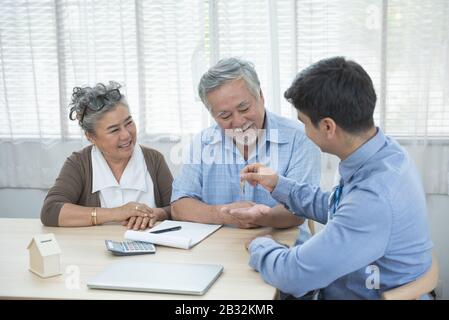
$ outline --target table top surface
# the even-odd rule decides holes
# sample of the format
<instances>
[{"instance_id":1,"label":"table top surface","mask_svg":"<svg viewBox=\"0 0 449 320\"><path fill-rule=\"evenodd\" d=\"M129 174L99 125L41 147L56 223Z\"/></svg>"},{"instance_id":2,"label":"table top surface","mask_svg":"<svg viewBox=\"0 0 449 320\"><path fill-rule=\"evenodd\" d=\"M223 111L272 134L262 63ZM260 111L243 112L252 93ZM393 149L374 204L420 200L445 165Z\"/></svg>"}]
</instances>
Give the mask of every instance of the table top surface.
<instances>
[{"instance_id":1,"label":"table top surface","mask_svg":"<svg viewBox=\"0 0 449 320\"><path fill-rule=\"evenodd\" d=\"M275 297L276 289L264 282L258 273L248 266L249 255L244 246L247 241L263 230L261 229L241 229L224 226L191 249L187 250L158 246L155 254L119 257L111 254L105 247L104 239L123 241L125 227L115 224L90 227L69 228L46 227L42 225L39 219L0 219L0 298L87 299L203 299L237 299L271 299ZM120 291L88 289L85 283L111 264L126 260L131 261L221 264L224 268L223 273L206 293L202 296ZM61 275L43 279L29 271L29 255L27 247L34 235L53 233L61 249ZM276 240L292 245L299 229L295 227L290 229L278 230L274 233Z\"/></svg>"}]
</instances>

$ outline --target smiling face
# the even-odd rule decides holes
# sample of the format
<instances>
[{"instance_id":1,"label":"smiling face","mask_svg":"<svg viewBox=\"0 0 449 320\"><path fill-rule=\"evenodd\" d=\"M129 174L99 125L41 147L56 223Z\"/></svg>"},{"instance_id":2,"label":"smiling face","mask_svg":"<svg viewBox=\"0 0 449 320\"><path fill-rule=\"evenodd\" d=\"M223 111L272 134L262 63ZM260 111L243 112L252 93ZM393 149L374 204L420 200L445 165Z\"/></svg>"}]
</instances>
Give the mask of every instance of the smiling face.
<instances>
[{"instance_id":1,"label":"smiling face","mask_svg":"<svg viewBox=\"0 0 449 320\"><path fill-rule=\"evenodd\" d=\"M240 79L225 83L216 89L207 94L207 100L210 107L211 114L219 126L235 138L249 131L257 132L257 129L263 129L263 125L265 112L263 95L261 94L259 98L254 97L248 89L244 80Z\"/></svg>"},{"instance_id":2,"label":"smiling face","mask_svg":"<svg viewBox=\"0 0 449 320\"><path fill-rule=\"evenodd\" d=\"M132 155L136 141L136 127L134 121L129 113L128 108L120 104L104 114L102 118L95 123L95 134L87 134L88 139L97 146L105 158L109 162L115 162L128 161Z\"/></svg>"}]
</instances>

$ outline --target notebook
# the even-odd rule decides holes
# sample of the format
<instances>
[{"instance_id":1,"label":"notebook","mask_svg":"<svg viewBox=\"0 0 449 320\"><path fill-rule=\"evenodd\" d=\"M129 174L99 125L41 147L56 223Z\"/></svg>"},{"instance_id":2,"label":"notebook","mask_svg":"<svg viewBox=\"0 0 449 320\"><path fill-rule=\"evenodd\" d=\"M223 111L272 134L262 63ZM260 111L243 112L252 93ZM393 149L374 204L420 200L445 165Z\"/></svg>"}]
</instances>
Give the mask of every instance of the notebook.
<instances>
[{"instance_id":1,"label":"notebook","mask_svg":"<svg viewBox=\"0 0 449 320\"><path fill-rule=\"evenodd\" d=\"M197 295L204 295L221 274L223 270L223 265L205 264L171 263L154 262L122 261L111 265L95 277L87 282L87 287L91 289L123 290L129 291L152 292Z\"/></svg>"},{"instance_id":2,"label":"notebook","mask_svg":"<svg viewBox=\"0 0 449 320\"><path fill-rule=\"evenodd\" d=\"M189 249L206 238L221 227L223 225L207 224L179 221L165 220L153 228L142 231L129 230L125 232L124 239L129 240L149 242L154 244L185 249ZM157 234L149 233L153 231L174 227L181 226L180 230Z\"/></svg>"}]
</instances>

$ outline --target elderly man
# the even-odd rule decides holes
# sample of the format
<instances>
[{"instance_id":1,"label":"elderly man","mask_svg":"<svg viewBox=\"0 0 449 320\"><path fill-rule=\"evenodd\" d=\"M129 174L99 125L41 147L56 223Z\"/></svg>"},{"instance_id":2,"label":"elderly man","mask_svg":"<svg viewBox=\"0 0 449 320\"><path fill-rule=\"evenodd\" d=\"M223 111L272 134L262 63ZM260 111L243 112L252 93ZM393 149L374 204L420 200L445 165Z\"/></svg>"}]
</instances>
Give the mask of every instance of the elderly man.
<instances>
[{"instance_id":1,"label":"elderly man","mask_svg":"<svg viewBox=\"0 0 449 320\"><path fill-rule=\"evenodd\" d=\"M263 188L240 183L240 171L249 163L263 163L295 181L313 184L319 184L320 168L320 152L307 137L302 126L298 123L266 111L265 104L258 77L251 63L234 58L220 60L202 76L198 88L200 97L214 119L216 124L204 130L193 140L186 160L180 173L173 183L172 204L172 219L206 223L235 225L242 228L265 226L284 228L300 225L304 220L290 213L286 208L271 197L270 193ZM256 203L265 205L267 209L254 215L250 212L246 215L237 218L228 212L233 208L250 207ZM309 233L305 223L300 236L304 241Z\"/></svg>"}]
</instances>

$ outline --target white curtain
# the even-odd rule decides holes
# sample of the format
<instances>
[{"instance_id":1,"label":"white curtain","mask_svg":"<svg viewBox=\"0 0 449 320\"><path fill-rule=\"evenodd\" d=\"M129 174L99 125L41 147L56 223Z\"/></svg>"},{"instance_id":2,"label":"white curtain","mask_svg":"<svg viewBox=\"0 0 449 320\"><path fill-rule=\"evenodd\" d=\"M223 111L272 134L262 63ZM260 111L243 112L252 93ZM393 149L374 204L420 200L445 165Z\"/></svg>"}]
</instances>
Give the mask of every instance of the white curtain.
<instances>
[{"instance_id":1,"label":"white curtain","mask_svg":"<svg viewBox=\"0 0 449 320\"><path fill-rule=\"evenodd\" d=\"M68 120L68 104L73 87L114 80L122 83L142 140L173 143L181 135L192 134L210 125L211 119L197 97L196 88L200 75L221 57L237 56L253 61L260 76L267 108L286 117L295 118L295 111L283 98L283 93L299 70L322 58L338 55L353 59L363 65L373 79L379 97L374 120L388 134L398 138L412 154L423 176L427 192L448 194L449 174L449 2L445 0L342 0L338 1L310 0L215 0L1 0L0 27L0 187L49 187L64 159L73 150L66 146L81 146L85 143L75 122ZM323 176L335 169L335 161L324 155ZM35 157L23 156L25 148L34 150ZM24 170L32 175L23 178Z\"/></svg>"}]
</instances>

